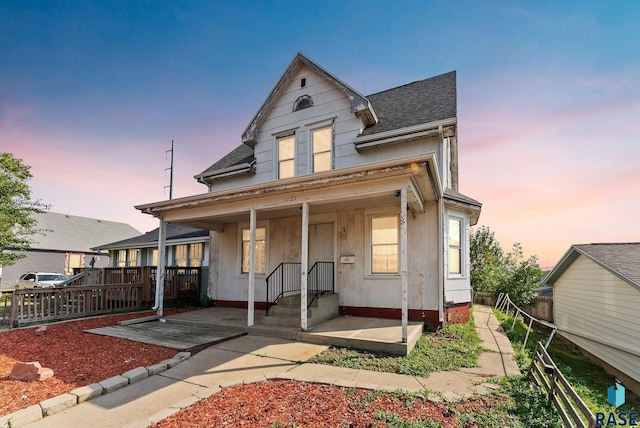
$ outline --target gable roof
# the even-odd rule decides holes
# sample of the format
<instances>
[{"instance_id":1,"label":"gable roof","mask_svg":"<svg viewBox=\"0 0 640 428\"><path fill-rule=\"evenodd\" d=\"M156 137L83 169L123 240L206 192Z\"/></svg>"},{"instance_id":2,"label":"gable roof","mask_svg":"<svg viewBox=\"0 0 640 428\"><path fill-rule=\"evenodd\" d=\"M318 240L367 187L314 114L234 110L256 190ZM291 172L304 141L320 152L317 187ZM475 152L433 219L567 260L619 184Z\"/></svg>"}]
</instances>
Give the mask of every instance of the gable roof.
<instances>
[{"instance_id":1,"label":"gable roof","mask_svg":"<svg viewBox=\"0 0 640 428\"><path fill-rule=\"evenodd\" d=\"M633 243L597 243L573 245L544 280L542 285L553 284L580 255L584 255L613 274L640 290L640 242Z\"/></svg>"},{"instance_id":2,"label":"gable roof","mask_svg":"<svg viewBox=\"0 0 640 428\"><path fill-rule=\"evenodd\" d=\"M290 63L287 68L266 99L242 135L242 142L252 148L256 145L257 130L261 122L276 100L278 99L280 90L289 83L301 66L305 65L315 72L323 77L345 93L350 101L352 114L353 113L364 121L366 125L374 125L378 120L376 114L371 105L370 101L365 97L302 53L298 52Z\"/></svg>"},{"instance_id":3,"label":"gable roof","mask_svg":"<svg viewBox=\"0 0 640 428\"><path fill-rule=\"evenodd\" d=\"M95 252L91 249L102 242L126 239L142 234L129 224L52 212L33 214L38 223L38 228L43 229L46 234L40 234L33 237L32 249L62 251L85 252Z\"/></svg>"},{"instance_id":4,"label":"gable roof","mask_svg":"<svg viewBox=\"0 0 640 428\"><path fill-rule=\"evenodd\" d=\"M379 119L377 123L366 128L359 136L360 137L391 130L399 129L456 117L457 116L456 71L450 72L366 96L374 107Z\"/></svg>"},{"instance_id":5,"label":"gable roof","mask_svg":"<svg viewBox=\"0 0 640 428\"><path fill-rule=\"evenodd\" d=\"M255 162L254 149L244 144L239 146L201 173L194 176L195 179L204 184L217 178L223 178L255 170Z\"/></svg>"},{"instance_id":6,"label":"gable roof","mask_svg":"<svg viewBox=\"0 0 640 428\"><path fill-rule=\"evenodd\" d=\"M293 59L280 79L258 111L242 136L243 143L204 171L193 177L204 185L213 180L255 171L255 159L254 150L256 134L260 121L277 97L277 93L292 77L302 64L304 64L336 85L349 96L354 113L367 111L374 115L365 120L368 125L361 134L356 137L356 141L373 135L418 125L452 119L448 125L455 124L457 113L456 71L453 71L369 95L363 96L300 52Z\"/></svg>"},{"instance_id":7,"label":"gable roof","mask_svg":"<svg viewBox=\"0 0 640 428\"><path fill-rule=\"evenodd\" d=\"M195 228L177 224L168 223L166 227L166 244L175 244L176 242L191 241L207 241L209 237L209 230ZM159 233L159 227L142 235L131 238L109 243L95 247L98 250L107 250L131 248L139 248L157 246Z\"/></svg>"}]
</instances>

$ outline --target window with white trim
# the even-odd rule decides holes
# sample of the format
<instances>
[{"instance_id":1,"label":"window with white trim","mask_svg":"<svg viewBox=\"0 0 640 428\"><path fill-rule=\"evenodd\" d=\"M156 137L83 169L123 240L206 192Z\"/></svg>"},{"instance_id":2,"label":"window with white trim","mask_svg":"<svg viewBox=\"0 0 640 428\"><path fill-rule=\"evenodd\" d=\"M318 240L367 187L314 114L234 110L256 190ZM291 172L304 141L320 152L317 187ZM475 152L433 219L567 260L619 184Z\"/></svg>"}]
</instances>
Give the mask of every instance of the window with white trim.
<instances>
[{"instance_id":1,"label":"window with white trim","mask_svg":"<svg viewBox=\"0 0 640 428\"><path fill-rule=\"evenodd\" d=\"M379 274L399 274L399 218L396 214L391 216L380 216L370 217L370 273L374 275Z\"/></svg>"},{"instance_id":2,"label":"window with white trim","mask_svg":"<svg viewBox=\"0 0 640 428\"><path fill-rule=\"evenodd\" d=\"M449 263L448 268L449 274L458 275L462 275L462 237L463 239L462 228L463 223L462 219L454 217L449 217L448 224L448 237L449 259Z\"/></svg>"},{"instance_id":3,"label":"window with white trim","mask_svg":"<svg viewBox=\"0 0 640 428\"><path fill-rule=\"evenodd\" d=\"M332 127L326 127L311 131L312 148L313 158L312 160L314 173L318 172L327 171L332 169Z\"/></svg>"},{"instance_id":4,"label":"window with white trim","mask_svg":"<svg viewBox=\"0 0 640 428\"><path fill-rule=\"evenodd\" d=\"M277 138L278 174L278 179L293 177L295 176L295 134L284 137Z\"/></svg>"},{"instance_id":5,"label":"window with white trim","mask_svg":"<svg viewBox=\"0 0 640 428\"><path fill-rule=\"evenodd\" d=\"M183 244L174 246L175 260L175 265L181 267L198 267L202 266L203 252L203 243L194 243L190 244Z\"/></svg>"},{"instance_id":6,"label":"window with white trim","mask_svg":"<svg viewBox=\"0 0 640 428\"><path fill-rule=\"evenodd\" d=\"M255 262L254 260L255 273L260 274L264 274L266 271L266 228L262 227L256 228L255 249ZM242 229L241 241L241 273L245 274L249 273L250 259L250 229Z\"/></svg>"}]
</instances>

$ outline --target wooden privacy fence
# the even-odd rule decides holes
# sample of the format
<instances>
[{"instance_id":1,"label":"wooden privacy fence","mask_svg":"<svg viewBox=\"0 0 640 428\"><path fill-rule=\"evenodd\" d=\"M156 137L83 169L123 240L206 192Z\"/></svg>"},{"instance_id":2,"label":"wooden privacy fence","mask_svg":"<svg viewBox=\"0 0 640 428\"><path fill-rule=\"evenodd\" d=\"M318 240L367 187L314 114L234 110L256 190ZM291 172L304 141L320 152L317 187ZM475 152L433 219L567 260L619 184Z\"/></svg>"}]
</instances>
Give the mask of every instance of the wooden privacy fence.
<instances>
[{"instance_id":1,"label":"wooden privacy fence","mask_svg":"<svg viewBox=\"0 0 640 428\"><path fill-rule=\"evenodd\" d=\"M538 341L528 374L536 385L545 389L548 394L550 401L554 404L560 415L566 427L576 427L591 428L595 427L595 417L555 364L547 352L544 345Z\"/></svg>"},{"instance_id":2,"label":"wooden privacy fence","mask_svg":"<svg viewBox=\"0 0 640 428\"><path fill-rule=\"evenodd\" d=\"M143 307L142 294L143 284L119 284L117 285L102 285L28 289L15 290L11 292L11 323L13 327L17 327L21 324L78 318L86 316L103 314L115 311L139 309Z\"/></svg>"}]
</instances>

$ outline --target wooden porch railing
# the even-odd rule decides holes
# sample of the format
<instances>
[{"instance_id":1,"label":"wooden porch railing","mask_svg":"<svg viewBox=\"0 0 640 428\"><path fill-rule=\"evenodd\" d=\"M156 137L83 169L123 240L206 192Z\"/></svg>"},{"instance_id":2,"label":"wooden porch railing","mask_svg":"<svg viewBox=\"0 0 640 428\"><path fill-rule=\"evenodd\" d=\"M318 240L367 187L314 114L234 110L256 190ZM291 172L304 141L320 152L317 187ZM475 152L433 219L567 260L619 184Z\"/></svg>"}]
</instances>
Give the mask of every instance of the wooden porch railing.
<instances>
[{"instance_id":1,"label":"wooden porch railing","mask_svg":"<svg viewBox=\"0 0 640 428\"><path fill-rule=\"evenodd\" d=\"M166 267L165 274L164 299L165 301L189 299L199 299L201 286L202 274L202 267ZM155 293L157 273L157 266L144 266L140 267L111 267L103 268L99 284L143 284L142 297L142 302L153 302L155 299ZM74 275L81 272L85 269L74 269Z\"/></svg>"},{"instance_id":2,"label":"wooden porch railing","mask_svg":"<svg viewBox=\"0 0 640 428\"><path fill-rule=\"evenodd\" d=\"M142 284L120 284L118 285L102 285L48 288L28 289L15 290L11 292L11 322L13 327L17 327L21 324L61 320L101 314L117 311L142 309Z\"/></svg>"}]
</instances>

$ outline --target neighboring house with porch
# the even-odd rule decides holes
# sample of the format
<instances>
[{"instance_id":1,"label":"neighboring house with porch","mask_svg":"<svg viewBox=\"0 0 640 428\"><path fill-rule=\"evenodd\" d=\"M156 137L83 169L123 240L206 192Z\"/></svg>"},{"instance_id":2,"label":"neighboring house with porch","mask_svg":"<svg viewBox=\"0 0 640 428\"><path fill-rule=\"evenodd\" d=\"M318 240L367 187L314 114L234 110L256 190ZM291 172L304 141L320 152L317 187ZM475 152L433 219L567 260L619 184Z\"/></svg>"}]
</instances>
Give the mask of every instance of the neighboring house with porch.
<instances>
[{"instance_id":1,"label":"neighboring house with porch","mask_svg":"<svg viewBox=\"0 0 640 428\"><path fill-rule=\"evenodd\" d=\"M203 292L207 290L209 254L209 230L196 228L178 224L167 224L166 228L164 260L166 289L164 290L165 300L176 299L183 296L200 298L204 297ZM151 289L155 290L154 280L158 263L158 248L159 228L139 236L95 247L95 251L108 251L111 261L109 269L105 269L105 278L108 282L110 276L115 279L122 275L130 274L136 277L139 273L145 286L151 281ZM135 273L133 268L138 268Z\"/></svg>"},{"instance_id":2,"label":"neighboring house with porch","mask_svg":"<svg viewBox=\"0 0 640 428\"><path fill-rule=\"evenodd\" d=\"M242 134L242 144L194 178L208 187L208 193L135 207L160 219L160 250L170 224L188 225L210 231L208 295L217 306L248 307L248 324L253 326L255 310L270 307L275 301L282 307L285 294L299 295L296 316L303 331L321 320L305 309L308 301L334 294L335 314L402 319L404 341L407 320L428 320L436 326L448 317L456 322L468 319L471 294L469 275L469 227L477 223L482 204L459 192L456 72L451 72L365 96L299 52L293 59Z\"/></svg>"},{"instance_id":3,"label":"neighboring house with porch","mask_svg":"<svg viewBox=\"0 0 640 428\"><path fill-rule=\"evenodd\" d=\"M166 243L165 260L165 266L190 267L197 267L208 266L209 230L202 229L176 224L167 224L165 243ZM159 229L157 228L142 235L97 246L93 250L102 252L106 251L109 253L110 267L124 267L157 266Z\"/></svg>"},{"instance_id":4,"label":"neighboring house with porch","mask_svg":"<svg viewBox=\"0 0 640 428\"><path fill-rule=\"evenodd\" d=\"M95 268L109 266L109 254L93 248L98 245L109 241L126 239L140 235L140 232L128 224L100 219L90 218L52 212L45 212L33 215L37 222L37 228L43 232L31 238L35 241L26 252L26 257L18 260L14 265L2 267L1 284L2 288L12 287L17 279L24 273L29 271L54 272L72 275L74 268L89 267L93 259ZM2 251L12 251L10 248Z\"/></svg>"},{"instance_id":5,"label":"neighboring house with porch","mask_svg":"<svg viewBox=\"0 0 640 428\"><path fill-rule=\"evenodd\" d=\"M543 286L553 286L554 320L560 334L602 362L619 377L628 388L640 394L640 243L599 243L593 244L573 245L544 280Z\"/></svg>"}]
</instances>

